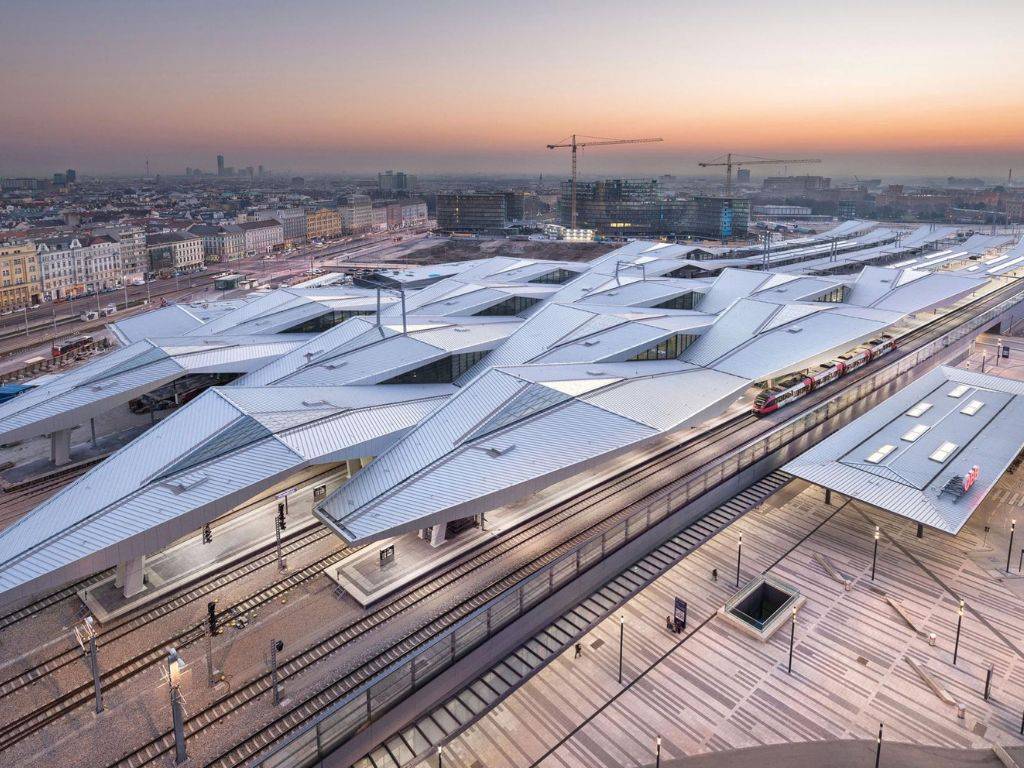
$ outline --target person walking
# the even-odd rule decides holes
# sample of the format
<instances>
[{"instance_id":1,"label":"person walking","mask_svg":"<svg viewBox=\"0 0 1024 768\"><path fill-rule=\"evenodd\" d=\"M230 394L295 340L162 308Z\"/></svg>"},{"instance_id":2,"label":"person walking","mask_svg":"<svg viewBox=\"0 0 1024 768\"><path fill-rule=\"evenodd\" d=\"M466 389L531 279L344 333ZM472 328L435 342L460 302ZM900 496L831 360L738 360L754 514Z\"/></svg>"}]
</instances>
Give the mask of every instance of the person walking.
<instances>
[{"instance_id":1,"label":"person walking","mask_svg":"<svg viewBox=\"0 0 1024 768\"><path fill-rule=\"evenodd\" d=\"M574 659L579 659L582 655L582 643L578 641L575 645L575 650Z\"/></svg>"}]
</instances>

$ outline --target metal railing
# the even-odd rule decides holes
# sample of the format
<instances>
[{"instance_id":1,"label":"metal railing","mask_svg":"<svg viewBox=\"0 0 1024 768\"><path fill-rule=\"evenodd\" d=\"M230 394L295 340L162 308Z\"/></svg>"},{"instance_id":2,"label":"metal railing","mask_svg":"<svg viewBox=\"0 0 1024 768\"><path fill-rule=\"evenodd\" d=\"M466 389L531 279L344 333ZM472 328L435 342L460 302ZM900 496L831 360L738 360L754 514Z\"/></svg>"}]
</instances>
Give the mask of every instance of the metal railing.
<instances>
[{"instance_id":1,"label":"metal railing","mask_svg":"<svg viewBox=\"0 0 1024 768\"><path fill-rule=\"evenodd\" d=\"M786 422L744 448L730 452L714 462L698 476L670 489L663 489L652 502L594 538L588 539L482 606L345 695L255 764L264 768L305 768L312 766L390 708L421 687L594 564L643 533L675 511L782 448L889 383L1024 300L1024 296L1012 297L898 360L857 384Z\"/></svg>"}]
</instances>

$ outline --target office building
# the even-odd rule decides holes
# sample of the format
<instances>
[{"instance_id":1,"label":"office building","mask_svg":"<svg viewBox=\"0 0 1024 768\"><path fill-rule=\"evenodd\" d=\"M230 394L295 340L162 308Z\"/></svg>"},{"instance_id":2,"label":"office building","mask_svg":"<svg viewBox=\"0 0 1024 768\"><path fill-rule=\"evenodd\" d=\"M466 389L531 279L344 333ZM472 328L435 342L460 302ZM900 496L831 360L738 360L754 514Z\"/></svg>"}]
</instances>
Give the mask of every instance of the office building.
<instances>
[{"instance_id":1,"label":"office building","mask_svg":"<svg viewBox=\"0 0 1024 768\"><path fill-rule=\"evenodd\" d=\"M437 214L438 228L444 231L453 232L482 233L499 234L503 232L509 220L507 212L508 201L505 193L440 193L437 197Z\"/></svg>"},{"instance_id":2,"label":"office building","mask_svg":"<svg viewBox=\"0 0 1024 768\"><path fill-rule=\"evenodd\" d=\"M827 177L817 176L788 176L786 177L769 177L764 180L762 187L764 191L778 194L798 196L830 189L831 179Z\"/></svg>"},{"instance_id":3,"label":"office building","mask_svg":"<svg viewBox=\"0 0 1024 768\"><path fill-rule=\"evenodd\" d=\"M628 180L620 179L577 183L577 211L576 226L580 229L592 229L600 233L627 236L680 233L684 230L687 205L684 201L660 200L657 180ZM561 225L571 228L571 182L563 182L558 203Z\"/></svg>"},{"instance_id":4,"label":"office building","mask_svg":"<svg viewBox=\"0 0 1024 768\"><path fill-rule=\"evenodd\" d=\"M0 243L0 298L0 311L9 311L40 303L42 291L36 247L30 242Z\"/></svg>"},{"instance_id":5,"label":"office building","mask_svg":"<svg viewBox=\"0 0 1024 768\"><path fill-rule=\"evenodd\" d=\"M416 188L417 180L415 175L411 175L401 171L395 171L390 170L378 174L378 188L381 193L389 193L408 192L412 191Z\"/></svg>"},{"instance_id":6,"label":"office building","mask_svg":"<svg viewBox=\"0 0 1024 768\"><path fill-rule=\"evenodd\" d=\"M217 175L221 176L225 175L225 160L224 156L219 154L216 159L217 163Z\"/></svg>"},{"instance_id":7,"label":"office building","mask_svg":"<svg viewBox=\"0 0 1024 768\"><path fill-rule=\"evenodd\" d=\"M751 173L750 169L741 168L737 169L736 176L736 182L740 184L747 184L751 182Z\"/></svg>"},{"instance_id":8,"label":"office building","mask_svg":"<svg viewBox=\"0 0 1024 768\"><path fill-rule=\"evenodd\" d=\"M42 239L36 243L39 275L43 296L49 300L70 298L85 293L96 292L120 286L124 275L119 242L108 234L83 235Z\"/></svg>"},{"instance_id":9,"label":"office building","mask_svg":"<svg viewBox=\"0 0 1024 768\"><path fill-rule=\"evenodd\" d=\"M147 251L150 271L158 273L189 271L197 270L203 266L203 241L201 236L190 232L174 231L147 234Z\"/></svg>"},{"instance_id":10,"label":"office building","mask_svg":"<svg viewBox=\"0 0 1024 768\"><path fill-rule=\"evenodd\" d=\"M744 199L717 197L698 197L690 201L685 230L689 233L706 237L725 240L735 237L745 237L748 230L750 211L749 201Z\"/></svg>"},{"instance_id":11,"label":"office building","mask_svg":"<svg viewBox=\"0 0 1024 768\"><path fill-rule=\"evenodd\" d=\"M93 229L92 234L109 236L118 244L122 266L125 276L132 278L142 276L147 267L146 235L143 228L129 225L116 226Z\"/></svg>"}]
</instances>

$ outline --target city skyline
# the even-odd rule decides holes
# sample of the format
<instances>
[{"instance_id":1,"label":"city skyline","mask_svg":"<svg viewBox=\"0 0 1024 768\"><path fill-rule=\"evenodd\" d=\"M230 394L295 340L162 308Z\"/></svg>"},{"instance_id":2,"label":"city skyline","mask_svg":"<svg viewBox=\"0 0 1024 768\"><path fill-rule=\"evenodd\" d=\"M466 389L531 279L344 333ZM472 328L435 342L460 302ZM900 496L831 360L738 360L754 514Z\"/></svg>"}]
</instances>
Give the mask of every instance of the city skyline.
<instances>
[{"instance_id":1,"label":"city skyline","mask_svg":"<svg viewBox=\"0 0 1024 768\"><path fill-rule=\"evenodd\" d=\"M817 156L825 161L812 172L830 175L974 175L1003 180L1010 168L1024 169L1024 143L1017 127L1024 117L1023 62L1011 34L1024 18L1021 4L993 0L983 14L969 2L862 2L855 11L790 0L766 17L753 3L741 2L724 9L652 2L633 7L624 23L622 7L613 3L496 5L450 2L396 10L314 2L286 7L228 2L211 7L184 1L169 10L158 3L94 3L85 17L72 4L53 1L9 8L0 43L8 105L0 119L0 174L43 174L72 166L87 174L140 174L148 160L153 173L181 173L187 165L213 171L218 152L237 168L251 165L298 173L367 173L395 166L423 174L478 173L566 175L567 157L543 148L572 132L618 137L663 136L663 144L583 152L580 172L585 175L700 175L696 163L727 151L768 156ZM48 56L33 55L43 30Z\"/></svg>"}]
</instances>

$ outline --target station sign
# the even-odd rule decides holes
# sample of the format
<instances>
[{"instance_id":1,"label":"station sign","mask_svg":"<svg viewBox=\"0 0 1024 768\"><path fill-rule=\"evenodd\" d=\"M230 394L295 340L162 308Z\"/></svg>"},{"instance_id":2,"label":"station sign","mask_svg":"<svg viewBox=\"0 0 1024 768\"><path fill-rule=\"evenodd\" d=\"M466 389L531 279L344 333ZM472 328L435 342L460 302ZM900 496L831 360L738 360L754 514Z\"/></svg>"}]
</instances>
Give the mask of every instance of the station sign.
<instances>
[{"instance_id":1,"label":"station sign","mask_svg":"<svg viewBox=\"0 0 1024 768\"><path fill-rule=\"evenodd\" d=\"M972 487L980 473L979 465L974 465L966 474L963 481L963 490L966 492Z\"/></svg>"},{"instance_id":2,"label":"station sign","mask_svg":"<svg viewBox=\"0 0 1024 768\"><path fill-rule=\"evenodd\" d=\"M276 494L275 498L281 499L298 491L298 488L294 486L290 488L280 492Z\"/></svg>"},{"instance_id":3,"label":"station sign","mask_svg":"<svg viewBox=\"0 0 1024 768\"><path fill-rule=\"evenodd\" d=\"M313 495L313 500L318 501L322 500L326 497L327 493L326 489L326 485L322 485L314 488Z\"/></svg>"},{"instance_id":4,"label":"station sign","mask_svg":"<svg viewBox=\"0 0 1024 768\"><path fill-rule=\"evenodd\" d=\"M395 555L395 548L394 543L380 549L379 554L381 568L382 567L394 561Z\"/></svg>"}]
</instances>

